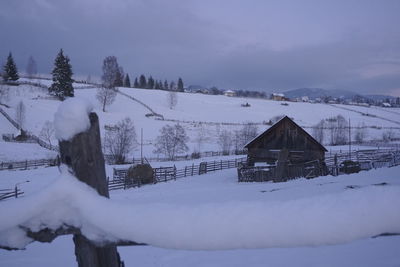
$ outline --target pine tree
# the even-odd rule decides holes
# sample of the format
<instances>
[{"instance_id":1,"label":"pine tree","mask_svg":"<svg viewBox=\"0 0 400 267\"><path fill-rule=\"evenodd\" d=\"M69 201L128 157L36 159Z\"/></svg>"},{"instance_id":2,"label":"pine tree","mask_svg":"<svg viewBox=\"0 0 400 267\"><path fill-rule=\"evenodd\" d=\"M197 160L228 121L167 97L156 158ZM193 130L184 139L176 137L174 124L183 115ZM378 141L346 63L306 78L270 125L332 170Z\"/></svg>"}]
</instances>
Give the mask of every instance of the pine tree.
<instances>
[{"instance_id":1,"label":"pine tree","mask_svg":"<svg viewBox=\"0 0 400 267\"><path fill-rule=\"evenodd\" d=\"M60 51L55 59L54 68L52 72L53 78L52 77L53 83L49 88L49 93L54 95L58 97L63 100L67 97L74 97L74 89L72 85L73 81L72 76L72 68L68 56L64 56L62 48Z\"/></svg>"},{"instance_id":2,"label":"pine tree","mask_svg":"<svg viewBox=\"0 0 400 267\"><path fill-rule=\"evenodd\" d=\"M158 83L159 85L159 89L163 90L164 89L163 84L164 83L160 80Z\"/></svg>"},{"instance_id":3,"label":"pine tree","mask_svg":"<svg viewBox=\"0 0 400 267\"><path fill-rule=\"evenodd\" d=\"M173 82L172 80L169 87L170 91L176 91L176 88L174 80Z\"/></svg>"},{"instance_id":4,"label":"pine tree","mask_svg":"<svg viewBox=\"0 0 400 267\"><path fill-rule=\"evenodd\" d=\"M139 79L139 88L143 88L143 89L147 88L147 82L146 77L142 74Z\"/></svg>"},{"instance_id":5,"label":"pine tree","mask_svg":"<svg viewBox=\"0 0 400 267\"><path fill-rule=\"evenodd\" d=\"M184 92L184 86L183 82L181 78L179 78L178 81L177 87L177 91L182 92Z\"/></svg>"},{"instance_id":6,"label":"pine tree","mask_svg":"<svg viewBox=\"0 0 400 267\"><path fill-rule=\"evenodd\" d=\"M115 83L115 87L121 87L123 86L124 78L124 72L122 67L118 67L116 74Z\"/></svg>"},{"instance_id":7,"label":"pine tree","mask_svg":"<svg viewBox=\"0 0 400 267\"><path fill-rule=\"evenodd\" d=\"M154 89L155 83L153 78L151 77L153 76L150 76L147 83L147 88L150 89Z\"/></svg>"},{"instance_id":8,"label":"pine tree","mask_svg":"<svg viewBox=\"0 0 400 267\"><path fill-rule=\"evenodd\" d=\"M164 82L164 90L168 90L169 88L168 82L166 79Z\"/></svg>"},{"instance_id":9,"label":"pine tree","mask_svg":"<svg viewBox=\"0 0 400 267\"><path fill-rule=\"evenodd\" d=\"M130 79L128 74L126 74L124 81L124 87L131 87Z\"/></svg>"},{"instance_id":10,"label":"pine tree","mask_svg":"<svg viewBox=\"0 0 400 267\"><path fill-rule=\"evenodd\" d=\"M139 85L137 77L136 77L134 81L134 83L133 87L135 88L139 88Z\"/></svg>"},{"instance_id":11,"label":"pine tree","mask_svg":"<svg viewBox=\"0 0 400 267\"><path fill-rule=\"evenodd\" d=\"M7 59L6 65L5 63L3 70L4 68L3 80L6 81L17 81L19 78L18 71L15 63L12 56L11 51Z\"/></svg>"}]
</instances>

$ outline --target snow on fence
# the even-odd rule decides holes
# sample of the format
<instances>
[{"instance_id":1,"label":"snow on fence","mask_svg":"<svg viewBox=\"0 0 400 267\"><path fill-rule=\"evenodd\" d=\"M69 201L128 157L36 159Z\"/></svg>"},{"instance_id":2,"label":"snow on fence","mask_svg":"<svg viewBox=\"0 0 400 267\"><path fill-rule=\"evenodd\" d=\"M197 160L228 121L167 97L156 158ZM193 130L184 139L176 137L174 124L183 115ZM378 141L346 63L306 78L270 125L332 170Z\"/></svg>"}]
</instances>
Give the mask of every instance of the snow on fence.
<instances>
[{"instance_id":1,"label":"snow on fence","mask_svg":"<svg viewBox=\"0 0 400 267\"><path fill-rule=\"evenodd\" d=\"M198 153L188 154L184 155L176 156L173 161L179 161L209 157L225 156L230 155L245 155L247 151L243 150L234 150L229 152L217 151L209 151ZM171 159L170 158L158 157L146 157L145 159L150 162L160 162L171 161ZM115 161L113 156L105 153L104 157L106 162L111 165L111 164L115 164ZM139 164L141 163L141 159L134 159L130 160L126 160L124 164Z\"/></svg>"},{"instance_id":2,"label":"snow on fence","mask_svg":"<svg viewBox=\"0 0 400 267\"><path fill-rule=\"evenodd\" d=\"M8 162L0 162L0 171L3 170L13 170L17 169L24 170L32 168L36 168L42 166L54 166L58 165L59 161L58 158L54 158L56 159L49 159L29 160L22 161Z\"/></svg>"},{"instance_id":3,"label":"snow on fence","mask_svg":"<svg viewBox=\"0 0 400 267\"><path fill-rule=\"evenodd\" d=\"M37 143L42 147L47 148L45 149L56 151L58 152L59 149L58 146L54 146L50 144L49 144L41 139L39 137L28 132L27 131L28 137L28 139L34 140ZM16 129L20 130L22 129L20 125L13 119L0 107L0 112Z\"/></svg>"},{"instance_id":4,"label":"snow on fence","mask_svg":"<svg viewBox=\"0 0 400 267\"><path fill-rule=\"evenodd\" d=\"M202 162L199 164L193 164L177 170L176 166L168 167L153 168L153 177L154 183L165 182L182 178L191 176L200 175L215 171L232 168L236 168L242 163L246 162L247 158L243 157L241 158L237 158L233 160L222 160L216 161ZM140 187L141 185L140 181L134 181L130 179L126 179L128 168L119 169L113 168L113 180L109 180L108 183L109 190L124 189L135 187Z\"/></svg>"}]
</instances>

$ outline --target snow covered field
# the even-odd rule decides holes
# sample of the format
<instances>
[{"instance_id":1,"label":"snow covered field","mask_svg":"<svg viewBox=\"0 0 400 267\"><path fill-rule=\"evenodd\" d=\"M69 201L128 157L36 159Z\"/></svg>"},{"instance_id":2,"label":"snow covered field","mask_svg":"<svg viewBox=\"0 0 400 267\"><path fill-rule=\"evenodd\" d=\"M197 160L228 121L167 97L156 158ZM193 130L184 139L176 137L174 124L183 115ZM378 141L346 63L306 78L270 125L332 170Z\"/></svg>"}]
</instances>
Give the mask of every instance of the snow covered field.
<instances>
[{"instance_id":1,"label":"snow covered field","mask_svg":"<svg viewBox=\"0 0 400 267\"><path fill-rule=\"evenodd\" d=\"M177 123L168 120L179 121L185 127L190 138L189 145L190 153L194 151L216 151L221 150L217 143L217 137L222 130L226 129L232 132L241 128L240 123L250 122L259 123L258 128L259 133L265 130L270 126L261 124L278 115L287 115L292 118L301 126L309 127L317 124L320 120L340 115L351 120L352 125L356 127L363 124L368 127L366 131L366 139L381 139L383 133L391 128L395 135L399 135L400 119L400 110L375 107L370 108L354 106L288 102L288 106L281 105L282 102L269 100L185 93L178 93L178 104L173 110L169 108L166 100L168 92L157 90L152 90L128 88L120 88L121 91L136 98L149 106L158 113L162 114L167 121L161 121L144 115L151 112L142 105L120 94L117 95L116 100L112 105L106 108L106 112L102 112L100 104L96 100L96 89L75 89L75 95L86 99L93 103L94 111L98 114L100 119L101 131L104 132L104 125L112 125L126 117L132 118L138 137L142 127L144 132L144 148L145 156L149 157L156 156L153 152L155 138L159 135L159 131L164 125ZM25 127L31 132L38 135L46 121L53 121L54 114L60 102L54 99L49 98L45 90L29 85L21 85L17 87L10 87L9 99L7 103L11 108L2 107L12 118L15 114L15 108L19 101L23 101L26 107L26 118ZM0 115L0 134L15 134L15 129ZM132 156L138 157L140 149L136 148ZM240 106L244 103L249 103L252 107L244 108ZM198 144L199 135L203 135L203 142ZM42 80L40 82L49 85L50 81ZM308 132L312 133L310 128L306 128ZM226 125L227 123L234 124L240 125ZM360 113L372 115L366 116ZM0 143L0 147L6 147Z\"/></svg>"},{"instance_id":2,"label":"snow covered field","mask_svg":"<svg viewBox=\"0 0 400 267\"><path fill-rule=\"evenodd\" d=\"M400 264L400 236L370 238L380 231L385 232L400 231L400 211L398 207L400 203L400 181L398 177L400 166L335 177L328 176L309 180L300 179L282 183L236 183L236 170L227 170L206 175L190 177L176 181L127 190L113 191L111 195L111 202L120 203L116 206L122 209L131 209L133 213L125 213L125 219L131 223L132 230L125 227L116 232L136 233L143 238L148 238L165 248L159 248L152 246L118 248L128 266L186 266L190 264L194 266L311 266L396 266ZM53 266L57 260L59 266L73 266L75 262L73 251L73 243L70 237L60 237L51 245L35 243L28 246L26 250L12 252L0 250L0 266ZM21 185L26 194L25 198L0 202L0 210L4 211L7 204L32 203L27 206L36 207L31 201L60 181L58 168L54 167L27 171L0 171L0 180L3 186L11 186L27 177L32 182ZM196 244L217 248L242 247L260 247L256 249L242 249L211 251L198 251L186 250L181 248L195 248ZM110 228L122 222L114 216L107 216L116 219L98 224L107 224ZM136 216L134 211L145 208L149 210ZM48 216L52 216L51 208L57 201L46 208ZM67 200L65 208L69 209L74 201ZM29 213L34 213L35 208L30 208ZM99 216L98 212L93 212L92 216ZM375 234L362 236L377 230ZM72 188L64 187L66 193ZM63 191L58 191L57 195L61 196ZM188 238L190 246L184 241ZM14 210L15 216L19 212Z\"/></svg>"}]
</instances>

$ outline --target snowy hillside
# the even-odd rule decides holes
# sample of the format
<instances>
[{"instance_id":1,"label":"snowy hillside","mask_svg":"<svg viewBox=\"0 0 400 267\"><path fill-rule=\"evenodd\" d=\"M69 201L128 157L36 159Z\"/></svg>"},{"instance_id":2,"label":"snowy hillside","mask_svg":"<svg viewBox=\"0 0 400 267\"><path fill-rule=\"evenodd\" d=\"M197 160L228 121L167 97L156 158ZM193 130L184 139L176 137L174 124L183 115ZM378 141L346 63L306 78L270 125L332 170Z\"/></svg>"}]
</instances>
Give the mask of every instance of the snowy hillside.
<instances>
[{"instance_id":1,"label":"snowy hillside","mask_svg":"<svg viewBox=\"0 0 400 267\"><path fill-rule=\"evenodd\" d=\"M301 126L306 127L307 132L312 133L311 126L315 125L321 120L341 115L346 119L350 119L352 126L357 127L363 125L367 128L366 133L366 140L381 139L383 133L391 128L394 133L399 132L400 122L400 110L375 107L368 108L355 106L335 105L289 102L285 105L278 101L260 99L242 98L186 93L177 93L177 105L171 110L167 103L168 92L159 90L152 90L129 88L120 88L120 91L132 96L163 116L166 120L157 120L153 117L145 117L151 112L145 106L123 95L118 94L114 103L103 112L100 104L96 99L97 89L75 89L75 97L83 97L92 102L100 119L101 129L104 135L104 125L113 125L125 117L131 118L136 128L136 132L139 137L141 127L143 128L145 145L144 149L146 157L153 156L154 140L159 135L159 131L164 125L178 123L185 127L190 138L189 144L190 152L197 151L221 150L217 143L217 137L222 130L226 129L232 132L241 128L243 123L252 122L257 124L259 133L270 127L264 123L277 116L286 115L292 118ZM47 90L30 85L10 86L8 99L6 103L10 108L2 107L11 117L15 116L17 104L22 100L26 107L26 118L24 126L28 131L38 135L46 121L53 121L54 113L61 102L47 95ZM15 134L15 129L1 116L0 134ZM202 145L197 142L200 134L204 135ZM48 86L51 81L41 80L40 82ZM82 84L75 84L76 88L86 87ZM251 107L241 107L245 103L249 103ZM138 148L134 153L138 157ZM0 160L7 160L7 158L1 158ZM54 138L53 143L57 142Z\"/></svg>"}]
</instances>

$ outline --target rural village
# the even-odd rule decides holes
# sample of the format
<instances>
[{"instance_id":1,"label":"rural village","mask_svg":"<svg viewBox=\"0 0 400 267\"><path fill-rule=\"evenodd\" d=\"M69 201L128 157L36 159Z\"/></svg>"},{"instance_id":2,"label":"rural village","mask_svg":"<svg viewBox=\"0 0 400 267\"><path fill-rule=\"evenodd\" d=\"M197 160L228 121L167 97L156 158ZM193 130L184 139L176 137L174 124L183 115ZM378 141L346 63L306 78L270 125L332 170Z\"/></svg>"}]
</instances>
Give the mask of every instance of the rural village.
<instances>
[{"instance_id":1,"label":"rural village","mask_svg":"<svg viewBox=\"0 0 400 267\"><path fill-rule=\"evenodd\" d=\"M223 67L205 65L203 80L213 77L207 86L200 85L191 73L183 71L190 56L180 61L183 67L176 68L175 63L162 66L162 71L137 71L145 61L138 61L134 67L115 49L101 57L101 64L93 71L81 71L87 62L81 61L75 63L71 46L58 46L51 62L51 71L37 66L45 57L34 58L10 46L0 73L0 266L68 266L91 267L170 266L397 266L400 262L400 92L395 81L390 75L399 73L383 64L397 65L387 57L360 75L376 87L362 90L364 83L346 79L323 90L326 81L298 83L299 87L285 86L287 77L309 76L302 66L286 76L277 74L272 78L263 73L256 79L257 70L242 71L256 80L265 78L265 86L256 86L250 78L245 86L238 80L233 84L236 69L245 70L235 60L244 64L256 62L252 55L265 56L255 44L244 48L248 57L229 58ZM393 84L385 90L373 79L385 72ZM186 53L183 45L174 47L166 41L167 53ZM57 5L35 0L33 6L49 10ZM284 59L284 45L266 53L272 60L276 52ZM188 34L197 43L186 46L202 50L203 42ZM278 72L293 65L276 63ZM222 55L232 51L226 39ZM307 56L319 50L315 45L310 52L302 46ZM195 23L196 19L186 14L186 20ZM17 12L19 6L3 5ZM200 65L210 59L203 61L203 55L196 60ZM168 21L173 29L183 27ZM215 76L206 71L207 67L214 70ZM116 10L101 10L108 15ZM9 18L0 11L0 18ZM147 42L141 49L147 52Z\"/></svg>"}]
</instances>

